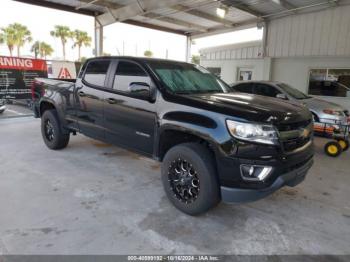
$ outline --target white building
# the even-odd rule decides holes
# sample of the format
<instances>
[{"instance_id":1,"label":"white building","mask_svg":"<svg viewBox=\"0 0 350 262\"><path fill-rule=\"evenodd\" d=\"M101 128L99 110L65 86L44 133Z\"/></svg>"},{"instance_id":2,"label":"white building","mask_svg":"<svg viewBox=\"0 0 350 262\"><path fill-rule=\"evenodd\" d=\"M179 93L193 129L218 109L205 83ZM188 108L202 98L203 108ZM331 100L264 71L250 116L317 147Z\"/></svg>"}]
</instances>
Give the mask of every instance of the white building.
<instances>
[{"instance_id":1,"label":"white building","mask_svg":"<svg viewBox=\"0 0 350 262\"><path fill-rule=\"evenodd\" d=\"M262 41L215 47L201 50L201 64L221 76L228 83L233 83L240 80L269 80L285 82L306 93L321 95L324 99L341 104L350 109L350 93L342 86L334 83L341 83L350 87L350 6L336 6L326 10L301 14L296 14L274 20L268 21L265 27L264 37ZM312 86L314 91L309 91Z\"/></svg>"}]
</instances>

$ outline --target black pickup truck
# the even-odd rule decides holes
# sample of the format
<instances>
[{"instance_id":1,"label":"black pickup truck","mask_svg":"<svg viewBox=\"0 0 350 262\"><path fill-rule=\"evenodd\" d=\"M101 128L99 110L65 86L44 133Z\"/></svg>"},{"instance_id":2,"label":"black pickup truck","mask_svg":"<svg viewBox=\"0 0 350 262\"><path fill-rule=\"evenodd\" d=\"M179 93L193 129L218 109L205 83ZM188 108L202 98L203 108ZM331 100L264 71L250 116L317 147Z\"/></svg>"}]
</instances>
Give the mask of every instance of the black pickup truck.
<instances>
[{"instance_id":1,"label":"black pickup truck","mask_svg":"<svg viewBox=\"0 0 350 262\"><path fill-rule=\"evenodd\" d=\"M33 85L34 112L36 117L41 117L41 131L44 142L51 149L61 149L67 146L71 134L81 133L87 136L133 150L161 162L161 177L167 196L176 207L187 214L197 215L213 207L222 200L226 202L242 202L258 200L285 186L294 186L302 182L313 163L313 148L312 115L305 107L294 105L282 100L240 93L230 93L230 88L222 81L200 66L174 61L127 57L101 57L87 60L83 66L75 82L40 79L36 79Z\"/></svg>"}]
</instances>

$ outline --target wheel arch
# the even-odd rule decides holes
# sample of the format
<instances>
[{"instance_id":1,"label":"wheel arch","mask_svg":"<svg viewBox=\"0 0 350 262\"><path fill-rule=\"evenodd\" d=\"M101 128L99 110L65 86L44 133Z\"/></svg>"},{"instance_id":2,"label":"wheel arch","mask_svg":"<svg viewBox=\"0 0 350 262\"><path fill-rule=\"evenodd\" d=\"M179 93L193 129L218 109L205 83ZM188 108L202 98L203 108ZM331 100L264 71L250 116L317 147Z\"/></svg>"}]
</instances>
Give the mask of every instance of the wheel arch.
<instances>
[{"instance_id":1,"label":"wheel arch","mask_svg":"<svg viewBox=\"0 0 350 262\"><path fill-rule=\"evenodd\" d=\"M158 143L156 146L156 156L159 161L162 161L164 157L168 150L175 146L183 143L187 143L191 142L201 144L205 146L213 155L215 158L215 153L214 144L210 137L201 133L192 130L188 130L181 128L176 127L172 126L174 127L169 127L161 129L159 136Z\"/></svg>"}]
</instances>

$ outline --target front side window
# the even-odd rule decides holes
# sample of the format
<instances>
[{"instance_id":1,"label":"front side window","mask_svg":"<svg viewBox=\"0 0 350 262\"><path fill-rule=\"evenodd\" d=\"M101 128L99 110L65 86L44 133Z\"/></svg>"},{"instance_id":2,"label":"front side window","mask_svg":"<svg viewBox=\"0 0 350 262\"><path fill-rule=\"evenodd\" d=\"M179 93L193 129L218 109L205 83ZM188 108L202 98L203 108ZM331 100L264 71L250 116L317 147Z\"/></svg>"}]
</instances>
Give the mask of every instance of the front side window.
<instances>
[{"instance_id":1,"label":"front side window","mask_svg":"<svg viewBox=\"0 0 350 262\"><path fill-rule=\"evenodd\" d=\"M263 84L256 84L255 87L255 91L254 93L258 95L266 96L271 97L276 97L278 93L279 94L281 93L275 88L271 86Z\"/></svg>"},{"instance_id":2,"label":"front side window","mask_svg":"<svg viewBox=\"0 0 350 262\"><path fill-rule=\"evenodd\" d=\"M88 63L85 73L84 80L89 84L96 86L104 87L104 85L106 78L107 72L110 64L110 60L98 60L96 61L92 61Z\"/></svg>"},{"instance_id":3,"label":"front side window","mask_svg":"<svg viewBox=\"0 0 350 262\"><path fill-rule=\"evenodd\" d=\"M165 61L152 61L148 64L157 75L163 83L168 90L174 93L180 94L203 93L211 93L209 92L224 93L229 92L230 89L229 86L202 67L190 64Z\"/></svg>"},{"instance_id":4,"label":"front side window","mask_svg":"<svg viewBox=\"0 0 350 262\"><path fill-rule=\"evenodd\" d=\"M239 84L235 86L233 86L233 89L236 91L246 93L252 94L253 92L253 85L251 84L246 83L244 84Z\"/></svg>"},{"instance_id":5,"label":"front side window","mask_svg":"<svg viewBox=\"0 0 350 262\"><path fill-rule=\"evenodd\" d=\"M122 61L118 63L118 64L114 79L113 89L124 92L129 92L129 87L131 83L135 83L136 82L141 83L145 83L149 85L151 84L151 82L150 78L147 74L140 66L135 63L123 61Z\"/></svg>"}]
</instances>

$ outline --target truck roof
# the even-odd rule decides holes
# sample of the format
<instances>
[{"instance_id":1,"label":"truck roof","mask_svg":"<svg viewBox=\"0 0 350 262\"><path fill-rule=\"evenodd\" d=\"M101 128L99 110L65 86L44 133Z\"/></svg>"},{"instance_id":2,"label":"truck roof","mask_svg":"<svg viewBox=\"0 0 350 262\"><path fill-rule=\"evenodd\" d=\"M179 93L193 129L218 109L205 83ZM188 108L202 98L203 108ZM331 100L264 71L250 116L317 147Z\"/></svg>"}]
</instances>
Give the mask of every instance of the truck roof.
<instances>
[{"instance_id":1,"label":"truck roof","mask_svg":"<svg viewBox=\"0 0 350 262\"><path fill-rule=\"evenodd\" d=\"M157 58L140 57L128 56L99 56L97 57L88 58L86 61L89 61L97 59L123 59L135 61L142 62L146 62L146 63L151 61L166 62L178 63L187 64L192 64L181 61L173 60Z\"/></svg>"}]
</instances>

